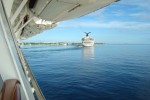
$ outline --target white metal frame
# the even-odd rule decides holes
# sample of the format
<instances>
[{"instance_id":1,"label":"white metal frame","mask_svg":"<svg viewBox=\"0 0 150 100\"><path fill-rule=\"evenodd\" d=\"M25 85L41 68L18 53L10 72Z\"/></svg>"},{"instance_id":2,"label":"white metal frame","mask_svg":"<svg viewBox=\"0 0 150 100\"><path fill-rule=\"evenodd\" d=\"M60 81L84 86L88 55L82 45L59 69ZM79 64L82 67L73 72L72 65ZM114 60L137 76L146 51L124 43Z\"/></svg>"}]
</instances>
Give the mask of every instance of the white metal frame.
<instances>
[{"instance_id":1,"label":"white metal frame","mask_svg":"<svg viewBox=\"0 0 150 100\"><path fill-rule=\"evenodd\" d=\"M26 4L28 0L23 0L20 5L17 9L13 15L10 20L11 24L13 24L15 20L18 16L19 14L22 10Z\"/></svg>"}]
</instances>

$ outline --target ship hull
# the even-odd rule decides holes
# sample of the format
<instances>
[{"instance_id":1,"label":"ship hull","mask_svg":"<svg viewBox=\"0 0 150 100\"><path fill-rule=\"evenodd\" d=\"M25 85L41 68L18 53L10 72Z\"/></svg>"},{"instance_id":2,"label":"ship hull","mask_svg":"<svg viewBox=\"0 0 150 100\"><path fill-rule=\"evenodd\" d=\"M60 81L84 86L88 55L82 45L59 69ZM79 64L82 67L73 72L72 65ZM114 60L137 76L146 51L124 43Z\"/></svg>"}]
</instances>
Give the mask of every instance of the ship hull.
<instances>
[{"instance_id":1,"label":"ship hull","mask_svg":"<svg viewBox=\"0 0 150 100\"><path fill-rule=\"evenodd\" d=\"M82 44L83 46L88 47L94 46L94 41L83 41Z\"/></svg>"}]
</instances>

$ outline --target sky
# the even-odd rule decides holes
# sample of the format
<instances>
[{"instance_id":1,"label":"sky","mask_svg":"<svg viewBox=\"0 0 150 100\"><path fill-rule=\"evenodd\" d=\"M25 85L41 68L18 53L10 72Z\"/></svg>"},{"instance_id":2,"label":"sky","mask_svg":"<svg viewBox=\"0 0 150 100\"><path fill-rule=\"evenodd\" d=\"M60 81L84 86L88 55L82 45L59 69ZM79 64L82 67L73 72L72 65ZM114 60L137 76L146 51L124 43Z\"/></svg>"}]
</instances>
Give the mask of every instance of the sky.
<instances>
[{"instance_id":1,"label":"sky","mask_svg":"<svg viewBox=\"0 0 150 100\"><path fill-rule=\"evenodd\" d=\"M58 23L57 27L56 27L52 29L43 31L43 32L24 41L25 42L81 42L81 38L85 35L84 32L91 32L90 36L94 38L95 42L109 43L126 44L150 44L150 0L121 0L118 2L116 2L104 8L87 15L82 17L66 21L60 22Z\"/></svg>"}]
</instances>

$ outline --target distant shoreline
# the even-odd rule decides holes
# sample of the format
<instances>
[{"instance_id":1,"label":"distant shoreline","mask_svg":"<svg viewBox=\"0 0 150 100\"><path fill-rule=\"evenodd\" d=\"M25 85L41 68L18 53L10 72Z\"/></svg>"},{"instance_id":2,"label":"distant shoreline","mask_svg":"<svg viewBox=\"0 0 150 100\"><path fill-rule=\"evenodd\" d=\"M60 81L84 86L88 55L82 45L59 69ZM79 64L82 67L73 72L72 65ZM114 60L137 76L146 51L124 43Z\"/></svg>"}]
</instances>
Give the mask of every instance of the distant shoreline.
<instances>
[{"instance_id":1,"label":"distant shoreline","mask_svg":"<svg viewBox=\"0 0 150 100\"><path fill-rule=\"evenodd\" d=\"M20 44L21 46L26 45L47 45L54 46L58 46L62 45L63 46L72 45L81 46L82 44L83 43L79 43L73 42L74 43L68 42L21 42ZM101 45L105 43L103 43L95 43L95 45Z\"/></svg>"}]
</instances>

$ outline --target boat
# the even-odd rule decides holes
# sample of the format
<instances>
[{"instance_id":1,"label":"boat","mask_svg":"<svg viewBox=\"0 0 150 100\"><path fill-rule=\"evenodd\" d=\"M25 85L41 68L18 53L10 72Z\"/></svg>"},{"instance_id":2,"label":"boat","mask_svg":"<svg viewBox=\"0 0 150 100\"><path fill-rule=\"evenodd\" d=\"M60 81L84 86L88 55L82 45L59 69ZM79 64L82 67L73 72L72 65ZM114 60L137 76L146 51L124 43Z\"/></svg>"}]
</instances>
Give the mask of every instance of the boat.
<instances>
[{"instance_id":1,"label":"boat","mask_svg":"<svg viewBox=\"0 0 150 100\"><path fill-rule=\"evenodd\" d=\"M90 47L94 45L94 39L91 37L89 37L90 32L88 33L84 32L86 33L86 36L82 38L82 45L86 47Z\"/></svg>"},{"instance_id":2,"label":"boat","mask_svg":"<svg viewBox=\"0 0 150 100\"><path fill-rule=\"evenodd\" d=\"M92 12L102 8L109 5L114 2L119 1L117 0L0 0L0 56L1 54L0 61L0 100L45 100L45 98L27 62L23 54L19 44L20 40L26 39L33 36L38 34L47 29L51 29L55 27L56 27L58 22L67 20L75 18L86 15Z\"/></svg>"}]
</instances>

